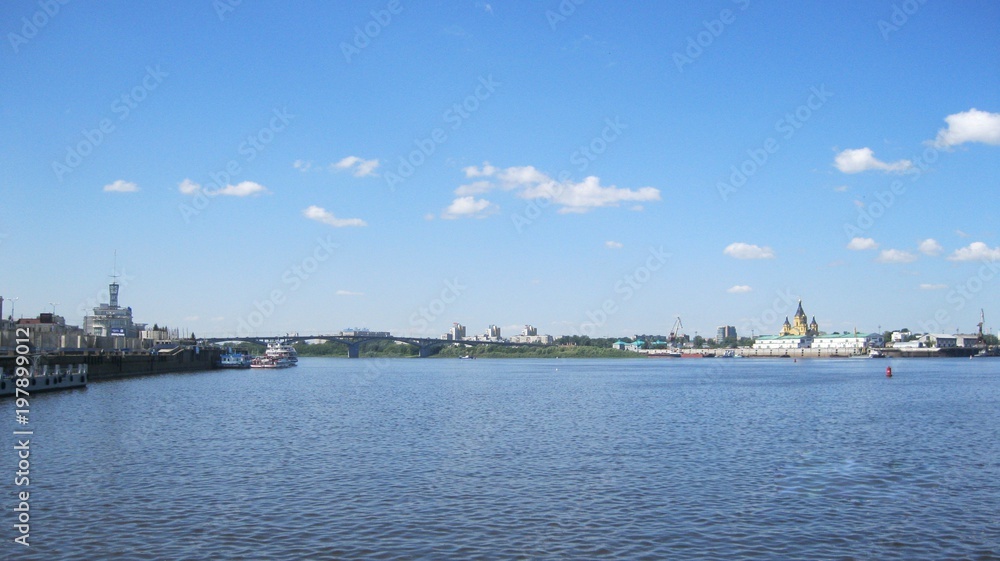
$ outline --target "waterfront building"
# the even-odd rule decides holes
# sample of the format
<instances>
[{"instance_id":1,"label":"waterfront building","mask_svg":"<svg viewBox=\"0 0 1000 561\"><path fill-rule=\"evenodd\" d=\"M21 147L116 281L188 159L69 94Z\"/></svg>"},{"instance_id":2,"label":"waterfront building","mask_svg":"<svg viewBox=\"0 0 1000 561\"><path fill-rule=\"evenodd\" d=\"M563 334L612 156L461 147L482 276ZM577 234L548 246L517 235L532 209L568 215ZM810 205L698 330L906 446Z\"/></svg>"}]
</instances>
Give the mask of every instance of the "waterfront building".
<instances>
[{"instance_id":1,"label":"waterfront building","mask_svg":"<svg viewBox=\"0 0 1000 561\"><path fill-rule=\"evenodd\" d=\"M966 347L975 347L978 341L978 335L962 334L926 334L919 340L927 347L945 348Z\"/></svg>"},{"instance_id":2,"label":"waterfront building","mask_svg":"<svg viewBox=\"0 0 1000 561\"><path fill-rule=\"evenodd\" d=\"M499 326L491 324L488 328L486 332L486 337L490 339L501 340L501 329Z\"/></svg>"},{"instance_id":3,"label":"waterfront building","mask_svg":"<svg viewBox=\"0 0 1000 561\"><path fill-rule=\"evenodd\" d=\"M520 334L522 336L537 336L537 328L531 325L525 325L523 329Z\"/></svg>"},{"instance_id":4,"label":"waterfront building","mask_svg":"<svg viewBox=\"0 0 1000 561\"><path fill-rule=\"evenodd\" d=\"M717 330L717 334L716 341L720 344L727 339L738 339L737 332L735 326L719 326Z\"/></svg>"},{"instance_id":5,"label":"waterfront building","mask_svg":"<svg viewBox=\"0 0 1000 561\"><path fill-rule=\"evenodd\" d=\"M93 314L84 317L84 330L89 335L133 338L138 337L138 330L137 325L133 323L131 307L119 307L119 284L114 280L109 286L109 302L101 304L93 309Z\"/></svg>"},{"instance_id":6,"label":"waterfront building","mask_svg":"<svg viewBox=\"0 0 1000 561\"><path fill-rule=\"evenodd\" d=\"M785 351L793 349L798 349L809 348L812 340L811 337L795 335L763 335L756 338L753 347L754 349L769 350L780 350Z\"/></svg>"},{"instance_id":7,"label":"waterfront building","mask_svg":"<svg viewBox=\"0 0 1000 561\"><path fill-rule=\"evenodd\" d=\"M521 335L513 336L508 340L513 343L524 343L547 344L553 344L553 337L550 335L536 335Z\"/></svg>"},{"instance_id":8,"label":"waterfront building","mask_svg":"<svg viewBox=\"0 0 1000 561\"><path fill-rule=\"evenodd\" d=\"M793 318L794 323L790 323L787 317L779 334L781 336L814 336L819 334L819 328L814 316L811 323L807 323L808 319L802 308L801 298L798 302L798 307L796 313Z\"/></svg>"},{"instance_id":9,"label":"waterfront building","mask_svg":"<svg viewBox=\"0 0 1000 561\"><path fill-rule=\"evenodd\" d=\"M872 333L865 335L854 333L844 333L840 334L825 334L815 337L812 342L811 347L819 349L843 351L851 353L860 353L867 349L876 348L882 348L884 345L884 337L880 334Z\"/></svg>"},{"instance_id":10,"label":"waterfront building","mask_svg":"<svg viewBox=\"0 0 1000 561\"><path fill-rule=\"evenodd\" d=\"M449 340L463 340L466 336L466 327L456 322L454 323L452 328L446 336L445 338Z\"/></svg>"}]
</instances>

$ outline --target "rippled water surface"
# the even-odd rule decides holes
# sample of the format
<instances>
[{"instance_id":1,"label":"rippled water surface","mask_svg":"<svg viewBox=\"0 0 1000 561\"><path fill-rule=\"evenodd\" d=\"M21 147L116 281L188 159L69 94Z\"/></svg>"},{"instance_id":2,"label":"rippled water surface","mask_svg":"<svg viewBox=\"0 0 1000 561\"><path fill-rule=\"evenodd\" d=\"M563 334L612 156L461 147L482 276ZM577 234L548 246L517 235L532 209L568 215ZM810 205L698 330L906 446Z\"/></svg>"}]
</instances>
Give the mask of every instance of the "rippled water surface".
<instances>
[{"instance_id":1,"label":"rippled water surface","mask_svg":"<svg viewBox=\"0 0 1000 561\"><path fill-rule=\"evenodd\" d=\"M180 559L1000 559L1000 360L892 360L895 377L886 379L884 361L692 360L381 360L303 359L298 368L281 371L222 371L98 382L83 390L36 396L32 402L30 549L13 544L15 455L11 435L3 451L4 539L0 557L37 560ZM13 404L8 398L0 406L13 431Z\"/></svg>"}]
</instances>

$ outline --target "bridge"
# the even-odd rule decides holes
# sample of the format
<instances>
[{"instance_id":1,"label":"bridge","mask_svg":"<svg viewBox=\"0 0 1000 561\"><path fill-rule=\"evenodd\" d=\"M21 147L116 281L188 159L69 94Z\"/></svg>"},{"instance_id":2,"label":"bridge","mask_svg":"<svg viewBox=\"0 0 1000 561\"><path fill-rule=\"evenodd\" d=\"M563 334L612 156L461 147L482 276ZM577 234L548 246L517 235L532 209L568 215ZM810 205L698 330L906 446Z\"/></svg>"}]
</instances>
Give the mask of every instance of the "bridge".
<instances>
[{"instance_id":1,"label":"bridge","mask_svg":"<svg viewBox=\"0 0 1000 561\"><path fill-rule=\"evenodd\" d=\"M290 336L283 336L221 337L200 339L206 343L214 344L235 343L250 343L265 346L272 343L292 344L318 340L343 344L348 346L348 358L359 358L361 346L368 342L391 341L403 343L416 347L420 358L425 358L431 355L431 351L436 347L452 344L469 346L480 345L485 345L519 347L542 347L547 345L540 343L523 343L504 341L459 340L383 335L300 335Z\"/></svg>"}]
</instances>

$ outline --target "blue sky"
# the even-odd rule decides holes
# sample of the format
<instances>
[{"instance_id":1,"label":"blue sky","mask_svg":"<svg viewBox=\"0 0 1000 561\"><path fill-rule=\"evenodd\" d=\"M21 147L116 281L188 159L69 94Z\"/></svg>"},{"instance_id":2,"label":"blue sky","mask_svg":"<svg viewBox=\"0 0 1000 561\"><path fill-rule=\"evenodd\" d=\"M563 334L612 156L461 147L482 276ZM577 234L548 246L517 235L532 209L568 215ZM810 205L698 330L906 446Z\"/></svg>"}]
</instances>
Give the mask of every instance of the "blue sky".
<instances>
[{"instance_id":1,"label":"blue sky","mask_svg":"<svg viewBox=\"0 0 1000 561\"><path fill-rule=\"evenodd\" d=\"M476 334L497 323L507 336L528 322L544 333L613 336L666 332L680 315L688 334L714 334L717 325L735 325L745 334L775 333L799 297L824 331L891 329L972 332L984 307L989 328L1000 314L1000 237L996 196L1000 173L1000 6L993 2L905 2L769 3L750 1L612 3L592 1L470 2L237 2L204 0L167 3L6 2L1 8L0 89L0 296L16 297L15 316L55 310L74 324L103 296L116 252L124 304L132 306L137 320L179 327L203 335L334 332L352 326L436 336L458 321Z\"/></svg>"}]
</instances>

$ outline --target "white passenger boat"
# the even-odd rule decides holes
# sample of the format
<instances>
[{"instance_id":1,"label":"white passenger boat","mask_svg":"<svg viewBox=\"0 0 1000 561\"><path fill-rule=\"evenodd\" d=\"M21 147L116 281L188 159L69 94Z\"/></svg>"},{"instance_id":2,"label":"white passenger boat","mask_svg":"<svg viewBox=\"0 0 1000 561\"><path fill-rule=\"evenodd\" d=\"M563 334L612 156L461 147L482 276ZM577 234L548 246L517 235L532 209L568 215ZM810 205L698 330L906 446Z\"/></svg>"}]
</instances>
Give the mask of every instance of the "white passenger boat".
<instances>
[{"instance_id":1,"label":"white passenger boat","mask_svg":"<svg viewBox=\"0 0 1000 561\"><path fill-rule=\"evenodd\" d=\"M281 342L270 342L264 355L265 357L273 359L283 359L290 363L293 367L298 361L298 353L292 345Z\"/></svg>"}]
</instances>

